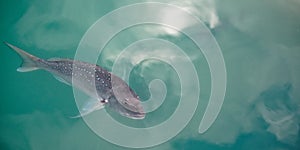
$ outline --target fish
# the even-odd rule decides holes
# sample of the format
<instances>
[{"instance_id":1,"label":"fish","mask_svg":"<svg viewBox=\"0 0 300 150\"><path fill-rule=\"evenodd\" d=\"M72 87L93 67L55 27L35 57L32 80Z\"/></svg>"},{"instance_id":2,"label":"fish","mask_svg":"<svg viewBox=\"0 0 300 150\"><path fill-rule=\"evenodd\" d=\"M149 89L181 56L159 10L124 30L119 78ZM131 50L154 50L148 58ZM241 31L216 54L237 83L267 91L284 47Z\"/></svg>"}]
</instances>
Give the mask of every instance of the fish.
<instances>
[{"instance_id":1,"label":"fish","mask_svg":"<svg viewBox=\"0 0 300 150\"><path fill-rule=\"evenodd\" d=\"M77 118L82 117L102 108L106 107L118 113L122 116L132 119L144 119L146 114L144 110L139 97L129 86L126 82L119 77L113 74L97 64L93 64L77 60L58 58L43 59L30 54L23 50L11 44L4 42L9 48L13 50L21 57L23 61L21 65L16 71L23 72L27 72L36 70L41 69L50 72L58 80L64 83L74 87L78 89L89 96L91 98L87 100L79 110L79 114L70 118Z\"/></svg>"}]
</instances>

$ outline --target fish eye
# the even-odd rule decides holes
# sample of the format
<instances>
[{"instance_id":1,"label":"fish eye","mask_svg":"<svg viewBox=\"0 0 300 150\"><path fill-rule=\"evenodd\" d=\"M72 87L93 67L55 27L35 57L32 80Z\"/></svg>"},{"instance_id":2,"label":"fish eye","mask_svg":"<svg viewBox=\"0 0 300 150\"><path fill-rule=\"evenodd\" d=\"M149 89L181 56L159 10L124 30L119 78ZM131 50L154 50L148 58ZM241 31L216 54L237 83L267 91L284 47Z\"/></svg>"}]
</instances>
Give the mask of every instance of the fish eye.
<instances>
[{"instance_id":1,"label":"fish eye","mask_svg":"<svg viewBox=\"0 0 300 150\"><path fill-rule=\"evenodd\" d=\"M124 104L127 105L128 105L128 99L126 97L124 100Z\"/></svg>"},{"instance_id":2,"label":"fish eye","mask_svg":"<svg viewBox=\"0 0 300 150\"><path fill-rule=\"evenodd\" d=\"M130 100L127 98L125 98L125 101L128 102Z\"/></svg>"},{"instance_id":3,"label":"fish eye","mask_svg":"<svg viewBox=\"0 0 300 150\"><path fill-rule=\"evenodd\" d=\"M123 104L132 108L132 109L136 109L136 106L131 103L130 102L128 98L124 98L124 100Z\"/></svg>"}]
</instances>

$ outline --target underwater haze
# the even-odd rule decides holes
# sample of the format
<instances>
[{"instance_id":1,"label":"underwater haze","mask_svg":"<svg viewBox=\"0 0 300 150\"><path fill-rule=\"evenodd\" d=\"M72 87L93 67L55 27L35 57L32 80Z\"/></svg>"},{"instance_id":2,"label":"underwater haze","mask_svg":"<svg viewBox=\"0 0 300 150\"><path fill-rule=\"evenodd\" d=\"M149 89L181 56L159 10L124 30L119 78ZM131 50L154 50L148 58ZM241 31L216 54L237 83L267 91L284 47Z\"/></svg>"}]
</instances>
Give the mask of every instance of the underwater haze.
<instances>
[{"instance_id":1,"label":"underwater haze","mask_svg":"<svg viewBox=\"0 0 300 150\"><path fill-rule=\"evenodd\" d=\"M74 58L78 46L85 33L97 20L120 7L132 4L146 2L159 2L175 5L186 10L203 21L218 43L223 55L226 67L227 76L226 95L220 112L216 120L208 130L202 134L198 133L199 124L206 108L211 91L211 80L209 64L195 43L186 35L167 26L156 24L142 24L126 28L112 38L104 48L98 59L97 64L111 71L114 63L120 53L130 44L145 38L158 38L174 43L184 51L189 57L196 69L201 90L197 109L191 120L184 129L169 141L146 149L157 150L167 149L172 150L224 150L300 150L300 0L233 0L229 1L205 0L97 0L84 1L78 0L0 0L0 39L21 48L34 55L44 59L56 57L63 58ZM41 70L23 73L15 71L22 62L21 58L4 44L0 44L0 56L1 68L0 81L1 85L0 100L0 150L84 150L107 149L111 150L131 149L110 143L93 132L82 119L71 119L78 111L71 87L58 81L48 72ZM154 79L159 79L165 82L167 92L164 103L156 110L147 114L145 120L134 120L123 117L113 112L107 111L111 116L123 124L134 127L150 127L158 124L169 118L180 103L181 92L180 80L173 67L156 59L149 59L136 63L136 59L155 53L180 63L182 59L169 51L155 49L153 44L153 49L141 49L143 56L125 53L122 57L123 65L133 66L128 83L143 101L152 97L148 84ZM180 23L189 25L184 18L173 15ZM107 23L113 26L116 22L112 21ZM197 89L189 88L190 93ZM115 133L111 136L121 136ZM154 15L150 13L144 15Z\"/></svg>"}]
</instances>

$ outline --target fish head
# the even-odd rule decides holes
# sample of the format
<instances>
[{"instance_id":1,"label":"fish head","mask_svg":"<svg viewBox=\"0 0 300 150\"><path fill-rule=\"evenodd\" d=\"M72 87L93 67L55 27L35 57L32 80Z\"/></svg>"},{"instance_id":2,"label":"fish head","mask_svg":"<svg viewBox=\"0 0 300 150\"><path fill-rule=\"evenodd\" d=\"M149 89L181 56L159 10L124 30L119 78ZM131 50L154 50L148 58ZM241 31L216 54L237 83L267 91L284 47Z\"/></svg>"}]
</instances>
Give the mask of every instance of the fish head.
<instances>
[{"instance_id":1,"label":"fish head","mask_svg":"<svg viewBox=\"0 0 300 150\"><path fill-rule=\"evenodd\" d=\"M113 75L111 75L112 79L112 88L111 92L112 100L109 100L112 105L110 106L112 107L118 112L122 115L129 118L136 119L143 119L145 116L145 112L142 105L140 100L137 94L129 87L127 83L122 80L122 79L117 77Z\"/></svg>"},{"instance_id":2,"label":"fish head","mask_svg":"<svg viewBox=\"0 0 300 150\"><path fill-rule=\"evenodd\" d=\"M138 97L124 98L119 98L113 97L109 99L109 103L111 108L112 108L117 112L123 116L133 119L144 119L146 114L145 113L140 101Z\"/></svg>"},{"instance_id":3,"label":"fish head","mask_svg":"<svg viewBox=\"0 0 300 150\"><path fill-rule=\"evenodd\" d=\"M138 98L132 97L130 98L125 98L123 99L125 100L121 101L123 106L127 109L131 111L136 112L142 114L144 114L144 110L142 104L141 106L141 102Z\"/></svg>"}]
</instances>

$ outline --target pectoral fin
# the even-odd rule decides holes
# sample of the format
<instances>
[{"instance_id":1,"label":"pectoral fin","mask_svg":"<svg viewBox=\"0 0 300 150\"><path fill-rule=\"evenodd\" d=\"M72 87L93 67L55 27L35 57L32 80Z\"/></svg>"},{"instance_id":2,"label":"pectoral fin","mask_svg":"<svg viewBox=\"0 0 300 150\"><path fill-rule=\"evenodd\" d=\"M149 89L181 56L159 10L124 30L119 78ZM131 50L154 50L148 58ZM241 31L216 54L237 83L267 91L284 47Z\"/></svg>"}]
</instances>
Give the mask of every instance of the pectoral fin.
<instances>
[{"instance_id":1,"label":"pectoral fin","mask_svg":"<svg viewBox=\"0 0 300 150\"><path fill-rule=\"evenodd\" d=\"M105 103L103 103L103 100L89 100L88 102L84 104L82 108L81 107L79 111L80 113L80 114L69 118L77 118L82 117L91 113L94 111L104 108Z\"/></svg>"}]
</instances>

